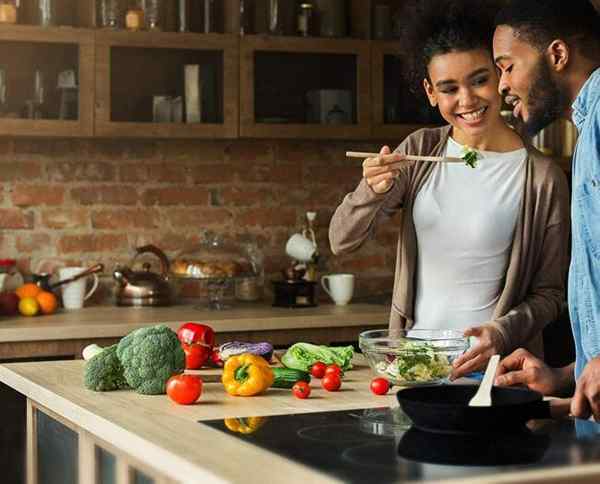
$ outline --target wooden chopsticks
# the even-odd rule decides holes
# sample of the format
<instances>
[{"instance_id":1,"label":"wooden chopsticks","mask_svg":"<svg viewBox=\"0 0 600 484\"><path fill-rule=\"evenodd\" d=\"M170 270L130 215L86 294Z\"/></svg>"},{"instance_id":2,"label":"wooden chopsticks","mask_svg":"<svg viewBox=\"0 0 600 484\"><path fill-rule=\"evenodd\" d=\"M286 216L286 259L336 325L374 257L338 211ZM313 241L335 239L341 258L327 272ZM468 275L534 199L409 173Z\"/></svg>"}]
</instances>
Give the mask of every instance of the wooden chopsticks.
<instances>
[{"instance_id":1,"label":"wooden chopsticks","mask_svg":"<svg viewBox=\"0 0 600 484\"><path fill-rule=\"evenodd\" d=\"M404 155L406 160L417 161L445 162L454 163L466 163L462 158L454 157L441 157L437 156L415 155ZM379 153L362 152L346 151L346 157L357 158L366 158L375 157L379 156Z\"/></svg>"}]
</instances>

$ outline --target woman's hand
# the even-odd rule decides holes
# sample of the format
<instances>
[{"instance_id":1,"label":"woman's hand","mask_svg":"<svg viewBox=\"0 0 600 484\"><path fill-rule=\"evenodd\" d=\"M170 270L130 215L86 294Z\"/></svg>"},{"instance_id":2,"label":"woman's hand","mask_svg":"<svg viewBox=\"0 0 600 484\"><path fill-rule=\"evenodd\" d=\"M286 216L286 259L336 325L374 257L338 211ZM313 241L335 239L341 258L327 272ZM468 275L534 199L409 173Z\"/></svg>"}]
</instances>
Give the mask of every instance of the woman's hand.
<instances>
[{"instance_id":1,"label":"woman's hand","mask_svg":"<svg viewBox=\"0 0 600 484\"><path fill-rule=\"evenodd\" d=\"M363 176L368 184L375 193L382 194L390 190L394 183L394 179L398 176L398 170L405 157L397 153L391 153L389 146L383 146L380 151L379 156L365 159L363 163Z\"/></svg>"},{"instance_id":2,"label":"woman's hand","mask_svg":"<svg viewBox=\"0 0 600 484\"><path fill-rule=\"evenodd\" d=\"M490 325L481 325L483 326L472 327L465 330L464 335L466 337L474 336L478 338L478 343L458 358L453 363L453 370L450 376L451 380L458 378L475 371L485 368L491 356L502 353L504 349L504 345L502 336L498 330Z\"/></svg>"}]
</instances>

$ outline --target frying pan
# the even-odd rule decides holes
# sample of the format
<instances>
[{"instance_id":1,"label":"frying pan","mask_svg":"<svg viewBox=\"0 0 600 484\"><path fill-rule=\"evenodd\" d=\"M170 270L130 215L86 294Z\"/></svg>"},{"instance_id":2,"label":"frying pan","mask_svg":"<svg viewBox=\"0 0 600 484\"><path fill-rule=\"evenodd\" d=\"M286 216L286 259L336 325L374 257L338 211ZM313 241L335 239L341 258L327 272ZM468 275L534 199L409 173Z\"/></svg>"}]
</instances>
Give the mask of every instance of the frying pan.
<instances>
[{"instance_id":1,"label":"frying pan","mask_svg":"<svg viewBox=\"0 0 600 484\"><path fill-rule=\"evenodd\" d=\"M397 392L397 398L402 409L412 421L416 428L430 432L447 433L467 433L472 434L516 430L523 427L528 420L538 418L538 419L551 418L550 403L544 400L541 394L531 390L519 388L492 387L492 405L488 407L469 407L468 403L479 387L473 385L452 384L450 385L426 386L403 389Z\"/></svg>"}]
</instances>

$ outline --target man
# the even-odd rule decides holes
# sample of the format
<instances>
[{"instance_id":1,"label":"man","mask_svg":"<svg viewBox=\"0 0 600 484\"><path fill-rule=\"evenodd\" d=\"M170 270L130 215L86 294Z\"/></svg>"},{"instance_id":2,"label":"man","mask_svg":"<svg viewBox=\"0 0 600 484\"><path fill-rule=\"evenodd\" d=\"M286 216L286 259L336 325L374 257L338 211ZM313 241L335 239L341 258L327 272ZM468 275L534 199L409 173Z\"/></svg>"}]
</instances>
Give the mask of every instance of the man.
<instances>
[{"instance_id":1,"label":"man","mask_svg":"<svg viewBox=\"0 0 600 484\"><path fill-rule=\"evenodd\" d=\"M495 61L501 75L499 89L513 109L514 116L521 121L523 131L531 136L559 117L570 119L576 124L579 135L572 166L572 256L569 274L568 302L576 348L576 362L564 368L551 368L521 348L501 362L496 383L500 385L524 384L545 394L571 394L575 390L571 405L571 414L584 418L591 416L600 421L600 17L588 0L509 0L497 17L493 47Z\"/></svg>"}]
</instances>

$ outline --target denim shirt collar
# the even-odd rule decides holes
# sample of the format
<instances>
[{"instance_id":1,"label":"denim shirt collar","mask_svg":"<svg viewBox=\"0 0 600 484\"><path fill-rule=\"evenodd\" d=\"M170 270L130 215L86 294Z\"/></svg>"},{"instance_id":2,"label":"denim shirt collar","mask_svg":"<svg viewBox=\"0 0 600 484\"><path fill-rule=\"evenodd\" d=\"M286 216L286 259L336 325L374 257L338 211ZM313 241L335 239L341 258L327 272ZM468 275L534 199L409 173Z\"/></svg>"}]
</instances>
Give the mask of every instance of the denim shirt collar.
<instances>
[{"instance_id":1,"label":"denim shirt collar","mask_svg":"<svg viewBox=\"0 0 600 484\"><path fill-rule=\"evenodd\" d=\"M577 97L572 105L573 110L572 119L578 130L581 131L581 128L590 109L598 100L600 97L600 68L597 68L590 76L583 86Z\"/></svg>"}]
</instances>

